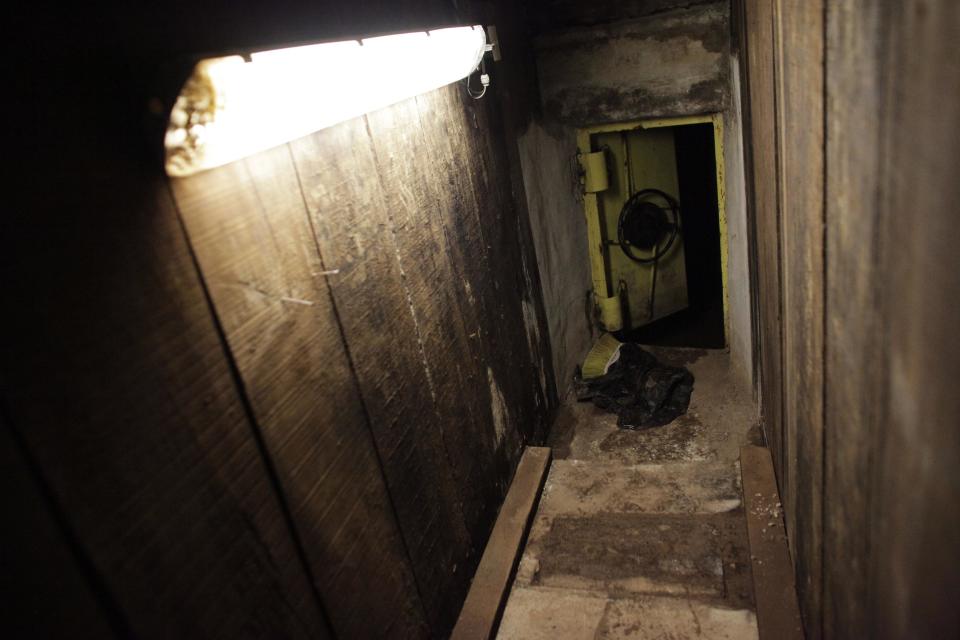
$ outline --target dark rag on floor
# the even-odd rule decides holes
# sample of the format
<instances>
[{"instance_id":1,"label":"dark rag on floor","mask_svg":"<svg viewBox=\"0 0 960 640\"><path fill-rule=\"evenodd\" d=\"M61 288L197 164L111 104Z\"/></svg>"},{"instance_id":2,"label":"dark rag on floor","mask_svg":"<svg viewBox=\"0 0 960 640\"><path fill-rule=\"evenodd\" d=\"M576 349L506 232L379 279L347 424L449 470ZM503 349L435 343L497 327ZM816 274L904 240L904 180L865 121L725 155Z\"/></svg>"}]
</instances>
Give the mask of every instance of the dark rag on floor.
<instances>
[{"instance_id":1,"label":"dark rag on floor","mask_svg":"<svg viewBox=\"0 0 960 640\"><path fill-rule=\"evenodd\" d=\"M636 344L625 343L621 346L618 360L611 365L605 375L585 380L578 375L574 378L578 401L592 401L595 406L618 415L618 427L626 429L644 429L667 424L687 411L694 383L694 376L685 368L662 364L651 354Z\"/></svg>"}]
</instances>

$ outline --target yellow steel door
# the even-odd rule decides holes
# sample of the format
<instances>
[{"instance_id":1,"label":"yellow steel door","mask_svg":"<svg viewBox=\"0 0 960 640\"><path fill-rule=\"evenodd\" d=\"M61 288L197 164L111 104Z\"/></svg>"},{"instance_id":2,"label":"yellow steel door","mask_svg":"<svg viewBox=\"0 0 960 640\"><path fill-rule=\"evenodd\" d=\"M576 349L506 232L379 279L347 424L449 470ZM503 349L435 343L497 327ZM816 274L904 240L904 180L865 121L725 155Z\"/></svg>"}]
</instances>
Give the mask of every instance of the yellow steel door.
<instances>
[{"instance_id":1,"label":"yellow steel door","mask_svg":"<svg viewBox=\"0 0 960 640\"><path fill-rule=\"evenodd\" d=\"M657 189L679 201L679 190L673 129L666 127L602 132L590 136L591 148L605 153L609 187L598 194L596 202L604 257L604 268L610 295L619 296L624 329L638 327L688 307L687 286L682 225L682 202L677 222L679 228L676 238L659 259L651 263L641 264L629 258L621 248L618 239L618 223L623 206L630 196L644 189ZM658 242L659 248L666 246L667 238L665 234ZM643 252L634 248L634 254L643 256Z\"/></svg>"}]
</instances>

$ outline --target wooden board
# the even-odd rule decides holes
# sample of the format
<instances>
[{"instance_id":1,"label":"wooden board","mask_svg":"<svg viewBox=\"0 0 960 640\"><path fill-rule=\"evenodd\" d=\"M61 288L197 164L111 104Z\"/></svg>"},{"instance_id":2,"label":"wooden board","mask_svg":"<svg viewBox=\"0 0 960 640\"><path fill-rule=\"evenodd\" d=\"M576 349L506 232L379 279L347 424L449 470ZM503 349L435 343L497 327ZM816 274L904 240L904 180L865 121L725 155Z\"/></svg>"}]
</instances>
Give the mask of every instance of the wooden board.
<instances>
[{"instance_id":1,"label":"wooden board","mask_svg":"<svg viewBox=\"0 0 960 640\"><path fill-rule=\"evenodd\" d=\"M874 449L882 405L878 393L881 388L885 348L879 325L881 313L878 296L885 270L879 261L879 218L880 160L884 153L880 135L884 49L878 29L882 8L849 1L828 3L826 65L826 264L825 403L823 548L824 558L823 624L825 637L867 637L870 613L868 586L871 542L876 532L870 518Z\"/></svg>"},{"instance_id":2,"label":"wooden board","mask_svg":"<svg viewBox=\"0 0 960 640\"><path fill-rule=\"evenodd\" d=\"M0 416L0 486L2 486L6 525L0 528L0 590L4 595L0 608L0 632L6 638L56 638L69 628L71 637L87 639L118 638L129 631L126 621L104 591L101 580L87 561L60 509L54 504L32 460L28 459L18 433Z\"/></svg>"},{"instance_id":3,"label":"wooden board","mask_svg":"<svg viewBox=\"0 0 960 640\"><path fill-rule=\"evenodd\" d=\"M505 434L495 431L491 394L484 354L477 348L482 328L478 323L474 286L483 287L483 282L469 282L462 267L457 269L458 245L478 245L482 240L457 218L475 217L478 205L468 181L472 163L463 154L463 137L447 133L457 115L443 102L440 90L368 115L370 141L380 181L384 185L385 215L391 224L393 245L402 271L404 287L422 351L423 365L438 422L445 425L458 424L456 429L444 429L444 451L450 462L471 545L471 563L475 563L503 495L500 475L506 470L501 448ZM449 156L444 151L445 139L455 144ZM484 474L495 473L497 482L484 481ZM465 167L455 167L451 158L461 158ZM395 190L391 185L405 185Z\"/></svg>"},{"instance_id":4,"label":"wooden board","mask_svg":"<svg viewBox=\"0 0 960 640\"><path fill-rule=\"evenodd\" d=\"M316 582L336 633L342 637L411 636L425 634L425 614L414 585L412 572L381 473L370 430L327 284L323 262L318 252L288 146L284 145L224 167L173 182L177 201L221 323L272 460L286 494Z\"/></svg>"},{"instance_id":5,"label":"wooden board","mask_svg":"<svg viewBox=\"0 0 960 640\"><path fill-rule=\"evenodd\" d=\"M758 297L761 403L765 434L778 470L781 466L783 442L782 426L781 302L780 241L777 182L777 133L776 129L773 22L773 5L771 0L745 0L747 71L746 83L749 89L749 99L744 106L745 111L749 110L750 131L748 152L751 158L753 199L752 214L756 231L755 240L758 257L758 271L755 283Z\"/></svg>"},{"instance_id":6,"label":"wooden board","mask_svg":"<svg viewBox=\"0 0 960 640\"><path fill-rule=\"evenodd\" d=\"M551 452L550 447L526 447L483 554L451 638L455 640L487 640L494 637L510 590L513 578L550 466Z\"/></svg>"},{"instance_id":7,"label":"wooden board","mask_svg":"<svg viewBox=\"0 0 960 640\"><path fill-rule=\"evenodd\" d=\"M740 463L750 551L759 634L760 640L802 640L804 636L794 583L794 574L782 514L780 497L771 456L767 448L752 446L741 447Z\"/></svg>"},{"instance_id":8,"label":"wooden board","mask_svg":"<svg viewBox=\"0 0 960 640\"><path fill-rule=\"evenodd\" d=\"M471 544L443 438L443 432L424 362L422 335L407 289L387 205L365 119L352 120L290 144L325 267L338 272L329 282L350 352L375 441L430 625L438 635L449 629L456 614L455 605L465 593L468 570L464 570Z\"/></svg>"},{"instance_id":9,"label":"wooden board","mask_svg":"<svg viewBox=\"0 0 960 640\"><path fill-rule=\"evenodd\" d=\"M777 0L778 114L782 143L779 156L782 268L782 305L789 312L783 313L783 449L780 482L791 548L796 563L798 591L806 620L807 637L812 640L821 637L820 621L822 568L823 436L824 262L824 187L823 2L809 1L801 4Z\"/></svg>"},{"instance_id":10,"label":"wooden board","mask_svg":"<svg viewBox=\"0 0 960 640\"><path fill-rule=\"evenodd\" d=\"M956 43L960 37L960 5L950 1L895 3L885 17L885 27L891 31L885 76L895 79L885 96L886 121L881 180L885 192L880 204L883 223L880 268L885 295L883 343L889 362L882 397L887 401L883 428L874 442L875 476L870 525L873 529L869 593L876 603L869 614L867 637L958 638L960 633L957 597L960 587L960 395L956 392L960 373L960 270L957 259L960 231L956 205L960 200L960 183L956 175L960 162L960 69L956 62Z\"/></svg>"},{"instance_id":11,"label":"wooden board","mask_svg":"<svg viewBox=\"0 0 960 640\"><path fill-rule=\"evenodd\" d=\"M31 192L31 205L4 219L3 236L18 239L5 256L2 277L8 302L21 312L3 315L2 384L10 422L15 425L84 553L136 637L250 636L328 637L328 627L289 527L284 505L271 478L229 367L164 180L121 156L122 141L76 139L88 129L59 130L68 149L83 149L84 157L69 153L46 166L46 177L58 186ZM71 113L92 113L101 108L73 96Z\"/></svg>"},{"instance_id":12,"label":"wooden board","mask_svg":"<svg viewBox=\"0 0 960 640\"><path fill-rule=\"evenodd\" d=\"M453 84L444 90L450 101L452 113L458 114L467 144L458 154L471 161L471 181L479 206L475 216L469 223L476 226L481 258L472 277L485 302L481 304L483 329L487 366L502 396L508 426L503 453L508 462L501 487L503 493L526 443L542 442L546 434L552 409L547 400L549 373L543 369L547 335L537 308L543 303L528 223L523 217L524 209L521 205L518 159L511 161L508 149L511 145L498 142L511 139L504 116L493 101L474 100Z\"/></svg>"}]
</instances>

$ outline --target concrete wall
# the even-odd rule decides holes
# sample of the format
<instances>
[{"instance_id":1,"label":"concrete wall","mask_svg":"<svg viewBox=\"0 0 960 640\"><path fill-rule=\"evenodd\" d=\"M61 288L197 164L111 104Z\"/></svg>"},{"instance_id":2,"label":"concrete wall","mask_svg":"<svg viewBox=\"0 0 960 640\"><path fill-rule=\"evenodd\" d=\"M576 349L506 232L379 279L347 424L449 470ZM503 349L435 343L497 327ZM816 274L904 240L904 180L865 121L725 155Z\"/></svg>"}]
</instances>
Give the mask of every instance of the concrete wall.
<instances>
[{"instance_id":1,"label":"concrete wall","mask_svg":"<svg viewBox=\"0 0 960 640\"><path fill-rule=\"evenodd\" d=\"M589 26L637 19L678 9L704 5L715 4L718 0L537 0L533 0L529 3L536 8L530 12L529 21L537 33L544 33L555 29L579 26Z\"/></svg>"},{"instance_id":2,"label":"concrete wall","mask_svg":"<svg viewBox=\"0 0 960 640\"><path fill-rule=\"evenodd\" d=\"M728 91L729 11L726 3L716 3L673 11L624 22L576 28L538 36L535 41L541 97L546 114L572 125L586 125L635 119L639 117L714 112L726 108Z\"/></svg>"},{"instance_id":3,"label":"concrete wall","mask_svg":"<svg viewBox=\"0 0 960 640\"><path fill-rule=\"evenodd\" d=\"M629 3L629 12L609 2L590 3L577 11L570 2L562 2L561 13L547 11L553 0L542 0L539 13L532 17L541 110L519 138L527 199L544 296L559 395L564 395L577 365L589 349L593 339L584 301L591 284L586 248L586 228L575 171L576 129L583 126L661 116L678 116L722 112L725 117L725 189L727 193L729 342L734 368L746 384L752 381L749 279L743 161L736 61L731 49L729 4L725 2L698 3Z\"/></svg>"},{"instance_id":4,"label":"concrete wall","mask_svg":"<svg viewBox=\"0 0 960 640\"><path fill-rule=\"evenodd\" d=\"M579 193L576 157L576 141L571 128L554 123L550 124L534 120L518 139L529 214L545 307L558 395L563 396L577 366L592 344L593 336L587 310L587 296L591 289L591 278L586 239L586 224Z\"/></svg>"}]
</instances>

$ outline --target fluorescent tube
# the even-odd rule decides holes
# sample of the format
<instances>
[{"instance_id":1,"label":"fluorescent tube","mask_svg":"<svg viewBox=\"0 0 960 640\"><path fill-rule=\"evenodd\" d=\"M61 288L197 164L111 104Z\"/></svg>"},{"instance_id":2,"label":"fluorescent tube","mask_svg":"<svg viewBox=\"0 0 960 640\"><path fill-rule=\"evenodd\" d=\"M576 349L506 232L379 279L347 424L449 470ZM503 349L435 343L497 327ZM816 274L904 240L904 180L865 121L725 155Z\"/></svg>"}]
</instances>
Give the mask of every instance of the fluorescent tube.
<instances>
[{"instance_id":1,"label":"fluorescent tube","mask_svg":"<svg viewBox=\"0 0 960 640\"><path fill-rule=\"evenodd\" d=\"M182 176L219 166L464 78L477 68L485 51L486 39L482 26L459 27L266 51L251 54L246 61L241 55L201 60L184 86L171 113L165 141L167 175Z\"/></svg>"}]
</instances>

